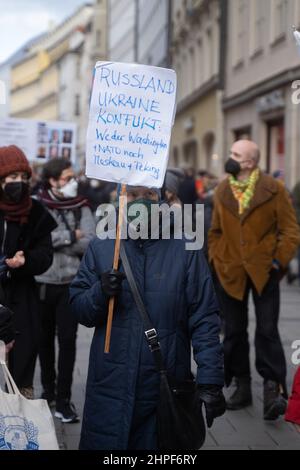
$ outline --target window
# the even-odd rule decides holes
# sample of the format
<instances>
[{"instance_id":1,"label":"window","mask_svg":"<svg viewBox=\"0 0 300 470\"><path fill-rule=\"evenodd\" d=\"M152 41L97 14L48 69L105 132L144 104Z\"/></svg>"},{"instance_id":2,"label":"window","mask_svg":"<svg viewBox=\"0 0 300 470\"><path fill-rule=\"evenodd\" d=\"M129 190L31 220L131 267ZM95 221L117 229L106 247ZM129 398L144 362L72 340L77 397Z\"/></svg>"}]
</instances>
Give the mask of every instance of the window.
<instances>
[{"instance_id":1,"label":"window","mask_svg":"<svg viewBox=\"0 0 300 470\"><path fill-rule=\"evenodd\" d=\"M96 32L96 46L100 46L101 44L101 32L102 31L98 30Z\"/></svg>"},{"instance_id":2,"label":"window","mask_svg":"<svg viewBox=\"0 0 300 470\"><path fill-rule=\"evenodd\" d=\"M277 1L276 10L276 27L275 32L276 30L276 36L280 36L286 32L287 20L287 0L279 0Z\"/></svg>"},{"instance_id":3,"label":"window","mask_svg":"<svg viewBox=\"0 0 300 470\"><path fill-rule=\"evenodd\" d=\"M234 30L233 39L233 66L237 66L243 62L245 55L245 46L246 34L245 30L246 26L246 7L245 0L238 0L238 8L234 10L235 12L234 25L233 32Z\"/></svg>"},{"instance_id":4,"label":"window","mask_svg":"<svg viewBox=\"0 0 300 470\"><path fill-rule=\"evenodd\" d=\"M0 80L0 105L5 104L6 102L6 87L4 81Z\"/></svg>"},{"instance_id":5,"label":"window","mask_svg":"<svg viewBox=\"0 0 300 470\"><path fill-rule=\"evenodd\" d=\"M188 92L187 87L188 89L188 84L186 79L187 67L187 57L185 53L182 58L182 80L181 94L181 98L184 98L187 94Z\"/></svg>"},{"instance_id":6,"label":"window","mask_svg":"<svg viewBox=\"0 0 300 470\"><path fill-rule=\"evenodd\" d=\"M212 171L213 157L213 156L215 152L215 143L216 141L215 136L213 132L207 132L203 139L203 148L205 157L205 161L203 163L208 171Z\"/></svg>"},{"instance_id":7,"label":"window","mask_svg":"<svg viewBox=\"0 0 300 470\"><path fill-rule=\"evenodd\" d=\"M299 0L295 0L295 8L293 14L294 19L295 17L295 25L298 29L300 25L300 2Z\"/></svg>"},{"instance_id":8,"label":"window","mask_svg":"<svg viewBox=\"0 0 300 470\"><path fill-rule=\"evenodd\" d=\"M80 79L81 74L80 72L81 66L81 62L80 57L78 57L76 63L76 78L79 79Z\"/></svg>"},{"instance_id":9,"label":"window","mask_svg":"<svg viewBox=\"0 0 300 470\"><path fill-rule=\"evenodd\" d=\"M251 34L250 43L251 55L253 55L261 51L262 51L264 43L265 14L265 3L260 0L253 0L250 2L251 12Z\"/></svg>"},{"instance_id":10,"label":"window","mask_svg":"<svg viewBox=\"0 0 300 470\"><path fill-rule=\"evenodd\" d=\"M80 116L80 95L76 94L78 95L75 95L75 116Z\"/></svg>"},{"instance_id":11,"label":"window","mask_svg":"<svg viewBox=\"0 0 300 470\"><path fill-rule=\"evenodd\" d=\"M194 48L190 48L189 51L189 65L188 69L189 79L189 93L191 93L195 90L196 86L195 73L195 53Z\"/></svg>"},{"instance_id":12,"label":"window","mask_svg":"<svg viewBox=\"0 0 300 470\"><path fill-rule=\"evenodd\" d=\"M194 139L184 144L183 148L184 162L188 164L193 168L197 168L197 156L198 154L197 143Z\"/></svg>"},{"instance_id":13,"label":"window","mask_svg":"<svg viewBox=\"0 0 300 470\"><path fill-rule=\"evenodd\" d=\"M176 147L174 147L173 152L173 162L175 167L178 167L179 165L179 155L178 148Z\"/></svg>"},{"instance_id":14,"label":"window","mask_svg":"<svg viewBox=\"0 0 300 470\"><path fill-rule=\"evenodd\" d=\"M279 170L284 172L285 166L285 130L284 119L282 118L275 121L268 122L268 130L267 153L267 171L272 174L274 172Z\"/></svg>"},{"instance_id":15,"label":"window","mask_svg":"<svg viewBox=\"0 0 300 470\"><path fill-rule=\"evenodd\" d=\"M288 0L272 0L271 9L271 42L273 43L285 37L286 32L288 27L287 21L288 5Z\"/></svg>"},{"instance_id":16,"label":"window","mask_svg":"<svg viewBox=\"0 0 300 470\"><path fill-rule=\"evenodd\" d=\"M204 72L205 76L204 79L205 81L209 80L212 76L213 72L213 47L212 32L209 28L206 32L206 42L204 46L205 61L204 66Z\"/></svg>"},{"instance_id":17,"label":"window","mask_svg":"<svg viewBox=\"0 0 300 470\"><path fill-rule=\"evenodd\" d=\"M181 100L182 96L182 72L181 63L180 65L179 61L175 67L177 75L177 94L176 99L177 97L177 102Z\"/></svg>"},{"instance_id":18,"label":"window","mask_svg":"<svg viewBox=\"0 0 300 470\"><path fill-rule=\"evenodd\" d=\"M202 41L200 38L197 42L197 47L196 60L197 60L195 73L196 75L196 87L200 87L202 85L203 81L203 72L204 68L203 55L203 50Z\"/></svg>"}]
</instances>

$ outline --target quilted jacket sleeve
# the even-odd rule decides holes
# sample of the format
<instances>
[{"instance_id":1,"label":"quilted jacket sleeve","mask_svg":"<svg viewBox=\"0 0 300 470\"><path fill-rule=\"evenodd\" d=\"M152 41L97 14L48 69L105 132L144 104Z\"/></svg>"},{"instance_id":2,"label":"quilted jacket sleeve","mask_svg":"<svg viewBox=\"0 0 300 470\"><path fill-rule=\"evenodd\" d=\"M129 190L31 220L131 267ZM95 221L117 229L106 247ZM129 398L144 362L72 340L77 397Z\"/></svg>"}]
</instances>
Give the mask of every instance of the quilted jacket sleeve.
<instances>
[{"instance_id":1,"label":"quilted jacket sleeve","mask_svg":"<svg viewBox=\"0 0 300 470\"><path fill-rule=\"evenodd\" d=\"M106 321L108 306L108 301L102 291L100 281L100 272L97 272L96 261L96 255L94 251L94 247L93 242L91 242L86 253L83 258L78 272L70 287L70 302L72 311L77 318L78 322L88 327L95 327L99 326ZM97 253L98 258L101 255Z\"/></svg>"},{"instance_id":2,"label":"quilted jacket sleeve","mask_svg":"<svg viewBox=\"0 0 300 470\"><path fill-rule=\"evenodd\" d=\"M215 384L223 386L224 382L223 359L223 349L219 339L220 329L220 325L219 308L214 289L210 272L206 261L202 251L192 251L187 254L188 260L186 282L186 295L188 307L189 323L189 328L195 360L197 364L197 377L196 379L198 384Z\"/></svg>"}]
</instances>

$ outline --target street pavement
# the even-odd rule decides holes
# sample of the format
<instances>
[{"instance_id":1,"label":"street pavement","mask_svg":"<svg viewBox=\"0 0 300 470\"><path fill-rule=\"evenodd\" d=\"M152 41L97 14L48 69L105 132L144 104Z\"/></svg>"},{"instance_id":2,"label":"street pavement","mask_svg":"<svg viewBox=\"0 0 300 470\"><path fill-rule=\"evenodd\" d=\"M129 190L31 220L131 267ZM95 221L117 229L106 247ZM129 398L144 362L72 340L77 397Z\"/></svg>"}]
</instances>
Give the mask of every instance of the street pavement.
<instances>
[{"instance_id":1,"label":"street pavement","mask_svg":"<svg viewBox=\"0 0 300 470\"><path fill-rule=\"evenodd\" d=\"M300 450L300 430L290 423L285 422L283 417L274 422L265 422L262 417L263 408L262 393L262 380L255 370L254 364L255 358L253 344L255 322L252 304L250 306L249 328L251 343L252 382L254 402L252 406L240 411L227 411L224 416L215 420L212 429L208 431L203 450ZM300 340L300 289L298 285L289 286L282 282L282 299L280 329L283 345L286 353L288 372L288 388L290 392L294 373L297 367L292 364L291 358L293 351L291 347L294 340ZM83 410L89 351L93 330L80 326L78 335L77 350L77 356L74 374L73 394L72 399L81 417ZM58 419L54 418L59 443L61 450L73 450L78 448L80 433L81 423L73 424L62 424ZM35 389L38 397L41 391L39 379L39 368L37 368L35 383ZM230 388L224 391L227 395L233 392Z\"/></svg>"}]
</instances>

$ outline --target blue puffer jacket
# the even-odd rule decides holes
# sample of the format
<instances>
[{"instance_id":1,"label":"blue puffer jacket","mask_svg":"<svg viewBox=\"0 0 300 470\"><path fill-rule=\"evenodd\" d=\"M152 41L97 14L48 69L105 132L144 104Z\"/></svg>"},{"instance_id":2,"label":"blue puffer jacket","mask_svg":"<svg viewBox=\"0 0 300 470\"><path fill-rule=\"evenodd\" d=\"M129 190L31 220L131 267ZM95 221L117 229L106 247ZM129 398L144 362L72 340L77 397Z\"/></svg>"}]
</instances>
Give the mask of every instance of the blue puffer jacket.
<instances>
[{"instance_id":1,"label":"blue puffer jacket","mask_svg":"<svg viewBox=\"0 0 300 470\"><path fill-rule=\"evenodd\" d=\"M117 301L114 314L110 350L109 354L104 354L104 348L108 303L101 290L100 274L111 269L114 250L114 241L93 239L83 259L77 276L71 286L71 307L79 322L88 327L96 327L91 348L80 448L94 450L139 449L156 449L156 425L155 412L158 395L159 380L152 355L147 344L140 317L127 281L123 281L123 290ZM223 354L219 339L219 322L218 307L208 266L201 251L185 251L185 240L159 240L135 241L130 240L124 241L127 254L139 289L143 294L145 304L154 326L158 332L163 354L168 371L179 380L189 379L191 368L191 358L190 339L198 368L196 381L200 384L223 384Z\"/></svg>"}]
</instances>

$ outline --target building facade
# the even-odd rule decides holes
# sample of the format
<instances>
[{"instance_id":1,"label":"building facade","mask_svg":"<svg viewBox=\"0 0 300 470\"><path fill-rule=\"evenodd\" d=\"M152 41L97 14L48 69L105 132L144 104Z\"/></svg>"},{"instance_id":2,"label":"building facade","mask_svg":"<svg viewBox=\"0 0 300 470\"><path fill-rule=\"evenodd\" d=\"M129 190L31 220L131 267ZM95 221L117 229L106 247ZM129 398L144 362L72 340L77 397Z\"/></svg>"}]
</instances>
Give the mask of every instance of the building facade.
<instances>
[{"instance_id":1,"label":"building facade","mask_svg":"<svg viewBox=\"0 0 300 470\"><path fill-rule=\"evenodd\" d=\"M11 70L15 63L17 63L23 59L27 55L30 48L36 41L41 39L44 35L43 33L31 39L24 44L15 52L2 63L0 65L0 87L2 87L2 100L0 96L0 119L4 118L9 117L10 113L10 105L11 75Z\"/></svg>"},{"instance_id":2,"label":"building facade","mask_svg":"<svg viewBox=\"0 0 300 470\"><path fill-rule=\"evenodd\" d=\"M227 0L209 0L173 0L172 5L172 65L177 73L178 82L177 105L177 113L172 136L170 160L171 164L178 166L184 163L198 169L206 169L217 175L221 173L221 155L223 147L222 91L223 80L223 56L224 42L222 42L224 30Z\"/></svg>"},{"instance_id":3,"label":"building facade","mask_svg":"<svg viewBox=\"0 0 300 470\"><path fill-rule=\"evenodd\" d=\"M108 10L107 14L108 18L108 59L117 62L125 62L132 63L137 61L137 43L136 39L137 17L137 0L108 0Z\"/></svg>"},{"instance_id":4,"label":"building facade","mask_svg":"<svg viewBox=\"0 0 300 470\"><path fill-rule=\"evenodd\" d=\"M142 64L166 67L170 64L168 52L169 52L171 8L172 0L108 0L108 55L109 59L118 62L137 63Z\"/></svg>"},{"instance_id":5,"label":"building facade","mask_svg":"<svg viewBox=\"0 0 300 470\"><path fill-rule=\"evenodd\" d=\"M85 4L80 8L69 18L32 44L25 56L14 64L11 70L11 116L21 118L75 122L77 126L77 162L78 166L84 165L86 132L88 123L88 115L94 65L99 60L105 60L107 56L106 12L106 0L96 0L94 4Z\"/></svg>"},{"instance_id":6,"label":"building facade","mask_svg":"<svg viewBox=\"0 0 300 470\"><path fill-rule=\"evenodd\" d=\"M261 150L261 165L264 170L271 173L278 169L285 172L287 186L292 187L300 175L300 161L299 157L300 147L300 113L299 104L292 99L296 91L294 81L300 80L300 59L293 36L292 25L300 27L300 0L228 0L228 20L227 24L228 36L226 52L226 74L223 107L225 122L224 159L227 155L231 144L236 139L245 137L250 138L257 142Z\"/></svg>"},{"instance_id":7,"label":"building facade","mask_svg":"<svg viewBox=\"0 0 300 470\"><path fill-rule=\"evenodd\" d=\"M85 155L86 135L89 116L89 106L92 89L93 75L94 66L99 61L107 60L107 38L106 23L107 19L106 0L96 0L92 10L92 16L88 15L88 20L79 26L70 38L68 49L59 62L59 120L66 121L73 121L77 123L78 144L77 153L78 158L81 168L85 163Z\"/></svg>"},{"instance_id":8,"label":"building facade","mask_svg":"<svg viewBox=\"0 0 300 470\"><path fill-rule=\"evenodd\" d=\"M138 0L137 6L138 10L136 15L137 19L137 61L142 64L152 65L162 67L170 67L169 47L171 28L171 0L152 0L150 3L149 0Z\"/></svg>"}]
</instances>

